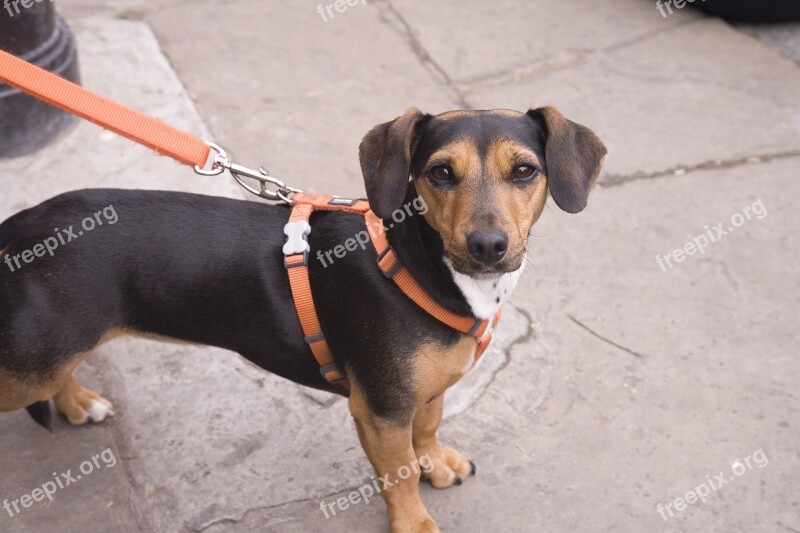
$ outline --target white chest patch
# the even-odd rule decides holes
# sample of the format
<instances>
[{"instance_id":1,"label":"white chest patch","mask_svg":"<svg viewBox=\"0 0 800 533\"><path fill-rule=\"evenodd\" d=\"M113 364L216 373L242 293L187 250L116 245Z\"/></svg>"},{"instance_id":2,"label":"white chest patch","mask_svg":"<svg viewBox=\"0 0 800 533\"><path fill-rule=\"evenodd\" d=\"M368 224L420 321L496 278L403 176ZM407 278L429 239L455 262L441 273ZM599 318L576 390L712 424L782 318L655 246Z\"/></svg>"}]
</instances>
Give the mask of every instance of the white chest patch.
<instances>
[{"instance_id":1,"label":"white chest patch","mask_svg":"<svg viewBox=\"0 0 800 533\"><path fill-rule=\"evenodd\" d=\"M524 263L515 271L504 274L496 278L484 279L475 279L454 270L449 260L444 258L444 262L448 267L456 284L459 288L472 309L474 316L481 319L488 319L494 316L508 298L515 287L524 269Z\"/></svg>"}]
</instances>

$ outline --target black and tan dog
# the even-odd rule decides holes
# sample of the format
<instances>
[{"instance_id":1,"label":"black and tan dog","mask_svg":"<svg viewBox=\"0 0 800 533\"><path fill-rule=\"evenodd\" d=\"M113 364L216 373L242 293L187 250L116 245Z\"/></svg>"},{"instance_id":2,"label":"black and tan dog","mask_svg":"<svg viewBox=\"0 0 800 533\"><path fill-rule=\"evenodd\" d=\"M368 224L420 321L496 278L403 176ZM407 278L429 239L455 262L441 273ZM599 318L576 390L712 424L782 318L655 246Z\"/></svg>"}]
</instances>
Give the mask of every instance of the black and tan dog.
<instances>
[{"instance_id":1,"label":"black and tan dog","mask_svg":"<svg viewBox=\"0 0 800 533\"><path fill-rule=\"evenodd\" d=\"M72 424L101 421L112 413L110 403L77 383L71 373L97 346L114 337L127 334L178 340L230 349L271 372L301 384L341 394L345 390L324 380L303 336L293 302L281 251L289 208L185 193L99 189L65 193L7 219L0 228L0 412L26 408L38 419L45 422L49 399ZM359 147L368 200L376 214L387 220L402 204L421 198L428 209L423 216L411 216L388 231L389 241L406 267L433 298L454 313L488 319L501 307L523 270L529 231L543 210L549 192L563 211L582 211L607 150L588 128L567 120L551 107L522 113L504 110L450 112L435 116L413 110L370 131ZM364 218L350 212L321 212L312 218L310 279L319 319L338 366L345 370L351 384L349 403L364 450L378 475L392 473L428 453L435 467L425 474L436 488L446 488L475 472L466 455L440 445L435 437L442 415L443 393L471 367L476 340L439 322L410 300L376 266L375 249L356 249L330 263L313 259L317 251L330 250L364 229ZM392 531L439 531L420 499L417 473L384 493ZM112 205L118 220L60 247L55 254L22 255L53 234L54 228L65 228Z\"/></svg>"}]
</instances>

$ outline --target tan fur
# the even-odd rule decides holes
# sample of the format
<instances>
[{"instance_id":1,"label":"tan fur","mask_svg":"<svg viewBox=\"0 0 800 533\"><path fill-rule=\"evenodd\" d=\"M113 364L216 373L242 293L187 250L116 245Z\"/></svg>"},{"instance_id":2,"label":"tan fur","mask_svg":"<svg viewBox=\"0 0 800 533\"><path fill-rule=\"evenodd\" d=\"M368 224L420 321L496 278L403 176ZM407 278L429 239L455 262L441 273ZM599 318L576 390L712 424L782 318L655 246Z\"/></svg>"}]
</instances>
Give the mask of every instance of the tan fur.
<instances>
[{"instance_id":1,"label":"tan fur","mask_svg":"<svg viewBox=\"0 0 800 533\"><path fill-rule=\"evenodd\" d=\"M71 377L72 373L80 363L88 357L88 352L78 355L60 369L55 372L53 376L43 380L38 380L28 377L22 377L0 369L0 412L8 412L23 408L37 402L49 400L59 392Z\"/></svg>"},{"instance_id":2,"label":"tan fur","mask_svg":"<svg viewBox=\"0 0 800 533\"><path fill-rule=\"evenodd\" d=\"M419 491L419 469L412 469L409 478L399 481L398 472L402 466L411 467L417 460L412 443L412 428L409 424L397 425L372 413L365 396L355 380L351 380L351 391L349 404L362 446L378 477L388 476L389 481L398 480L398 483L383 490L381 494L386 504L392 533L437 533L441 531L425 509Z\"/></svg>"},{"instance_id":3,"label":"tan fur","mask_svg":"<svg viewBox=\"0 0 800 533\"><path fill-rule=\"evenodd\" d=\"M435 488L443 489L459 483L463 479L470 475L472 471L472 464L464 454L454 449L442 447L435 436L441 421L445 395L441 394L417 409L413 423L413 446L416 457L428 456L433 464L433 469L423 473Z\"/></svg>"},{"instance_id":4,"label":"tan fur","mask_svg":"<svg viewBox=\"0 0 800 533\"><path fill-rule=\"evenodd\" d=\"M56 410L65 416L70 423L74 425L82 425L89 421L89 411L93 402L100 402L111 408L111 403L92 391L83 387L70 375L66 380L59 392L54 395L53 399Z\"/></svg>"},{"instance_id":5,"label":"tan fur","mask_svg":"<svg viewBox=\"0 0 800 533\"><path fill-rule=\"evenodd\" d=\"M454 110L441 113L437 115L437 118L443 120L448 120L460 117L473 115L476 111L466 110ZM525 113L509 109L494 109L489 111L494 114L499 114L511 117L516 118Z\"/></svg>"},{"instance_id":6,"label":"tan fur","mask_svg":"<svg viewBox=\"0 0 800 533\"><path fill-rule=\"evenodd\" d=\"M473 113L468 110L453 110L438 114L437 117L442 120L447 120L469 115Z\"/></svg>"},{"instance_id":7,"label":"tan fur","mask_svg":"<svg viewBox=\"0 0 800 533\"><path fill-rule=\"evenodd\" d=\"M450 348L434 344L423 347L414 358L413 378L415 407L412 419L399 425L374 414L356 380L351 380L350 408L363 447L378 477L389 475L390 481L398 480L397 484L381 493L387 506L392 533L440 531L422 504L418 484L421 473L412 471L412 476L400 481L397 472L404 466L411 467L419 457L428 454L434 465L432 470L425 474L436 488L447 488L470 474L472 466L466 456L455 450L441 447L436 439L435 434L441 420L444 391L459 380L471 366L476 345L474 337L465 336Z\"/></svg>"},{"instance_id":8,"label":"tan fur","mask_svg":"<svg viewBox=\"0 0 800 533\"><path fill-rule=\"evenodd\" d=\"M445 348L437 344L426 345L417 353L413 360L413 382L415 386L415 398L417 406L422 406L434 398L444 393L445 390L460 380L472 365L474 352L477 345L474 337L465 335L453 346Z\"/></svg>"},{"instance_id":9,"label":"tan fur","mask_svg":"<svg viewBox=\"0 0 800 533\"><path fill-rule=\"evenodd\" d=\"M460 380L473 364L476 345L475 337L463 336L460 341L448 348L436 345L430 345L423 348L414 359L414 381L416 388L415 396L418 405L413 422L413 446L417 458L427 454L435 466L426 476L435 488L448 488L470 474L472 466L468 458L462 453L451 448L442 447L435 436L442 418L444 393L448 388Z\"/></svg>"},{"instance_id":10,"label":"tan fur","mask_svg":"<svg viewBox=\"0 0 800 533\"><path fill-rule=\"evenodd\" d=\"M546 176L541 172L535 179L533 184L525 188L513 187L509 190L504 190L498 197L501 207L500 213L503 217L498 222L499 227L510 236L509 257L522 253L528 240L528 234L532 225L537 221L543 210L547 199L548 189ZM510 140L504 139L497 139L489 148L486 160L487 174L507 179L515 167L522 162L528 162L541 168L541 163L536 154L526 147Z\"/></svg>"},{"instance_id":11,"label":"tan fur","mask_svg":"<svg viewBox=\"0 0 800 533\"><path fill-rule=\"evenodd\" d=\"M428 166L433 166L439 164L449 164L455 172L457 176L471 176L480 171L482 165L477 146L471 140L465 139L448 144L432 154L428 160Z\"/></svg>"},{"instance_id":12,"label":"tan fur","mask_svg":"<svg viewBox=\"0 0 800 533\"><path fill-rule=\"evenodd\" d=\"M110 406L109 402L92 391L81 386L72 375L76 368L99 346L121 336L134 336L163 342L184 343L183 341L157 335L143 333L127 328L114 328L103 335L92 349L75 355L69 362L53 372L52 376L41 381L31 376L19 376L7 371L0 369L0 412L8 412L23 408L37 402L53 399L57 411L65 415L70 423L79 425L87 422L88 411L93 399Z\"/></svg>"},{"instance_id":13,"label":"tan fur","mask_svg":"<svg viewBox=\"0 0 800 533\"><path fill-rule=\"evenodd\" d=\"M484 161L479 158L477 149L471 141L463 140L446 145L432 154L427 163L428 168L438 164L449 164L455 173L459 185L450 189L437 187L427 179L416 180L417 191L429 208L424 218L442 237L447 255L456 267L470 262L466 242L467 236L474 230L488 227L503 230L509 237L509 246L506 255L510 265L509 270L514 270L522 263L530 228L542 213L547 199L547 178L541 173L528 187L520 187L511 182L510 175L517 165L525 163L541 166L538 157L525 145L506 139L498 139L490 147Z\"/></svg>"}]
</instances>

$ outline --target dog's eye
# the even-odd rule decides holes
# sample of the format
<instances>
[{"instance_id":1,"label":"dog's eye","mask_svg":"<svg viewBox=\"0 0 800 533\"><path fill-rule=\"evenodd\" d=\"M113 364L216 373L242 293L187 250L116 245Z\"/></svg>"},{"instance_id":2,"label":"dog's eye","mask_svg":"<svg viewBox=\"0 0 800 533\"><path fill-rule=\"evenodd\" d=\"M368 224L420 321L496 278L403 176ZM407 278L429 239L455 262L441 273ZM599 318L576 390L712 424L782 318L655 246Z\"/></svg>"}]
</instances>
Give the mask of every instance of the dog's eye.
<instances>
[{"instance_id":1,"label":"dog's eye","mask_svg":"<svg viewBox=\"0 0 800 533\"><path fill-rule=\"evenodd\" d=\"M512 177L514 181L529 181L536 176L539 172L537 168L532 165L523 164L515 167L512 173Z\"/></svg>"},{"instance_id":2,"label":"dog's eye","mask_svg":"<svg viewBox=\"0 0 800 533\"><path fill-rule=\"evenodd\" d=\"M445 183L449 183L454 181L454 174L452 170L449 166L445 165L437 165L432 167L429 173L433 179L439 182Z\"/></svg>"}]
</instances>

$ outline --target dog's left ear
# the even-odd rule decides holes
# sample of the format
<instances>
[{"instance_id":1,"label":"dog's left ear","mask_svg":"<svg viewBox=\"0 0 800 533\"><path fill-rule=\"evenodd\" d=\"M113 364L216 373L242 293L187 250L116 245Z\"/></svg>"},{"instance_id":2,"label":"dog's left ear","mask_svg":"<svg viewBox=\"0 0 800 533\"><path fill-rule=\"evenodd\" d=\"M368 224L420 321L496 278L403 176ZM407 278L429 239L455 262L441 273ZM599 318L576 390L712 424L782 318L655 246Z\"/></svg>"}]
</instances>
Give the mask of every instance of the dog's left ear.
<instances>
[{"instance_id":1,"label":"dog's left ear","mask_svg":"<svg viewBox=\"0 0 800 533\"><path fill-rule=\"evenodd\" d=\"M364 136L359 148L360 163L368 199L372 209L380 218L388 218L402 203L409 183L411 159L419 139L419 129L423 123L430 119L431 115L424 114L415 108L411 108L399 117L391 121L377 126Z\"/></svg>"},{"instance_id":2,"label":"dog's left ear","mask_svg":"<svg viewBox=\"0 0 800 533\"><path fill-rule=\"evenodd\" d=\"M586 207L590 190L598 176L607 151L601 140L588 128L567 119L551 106L530 110L526 113L536 121L544 125L547 135L545 150L545 161L550 192L557 205L563 210L570 213L577 213Z\"/></svg>"}]
</instances>

